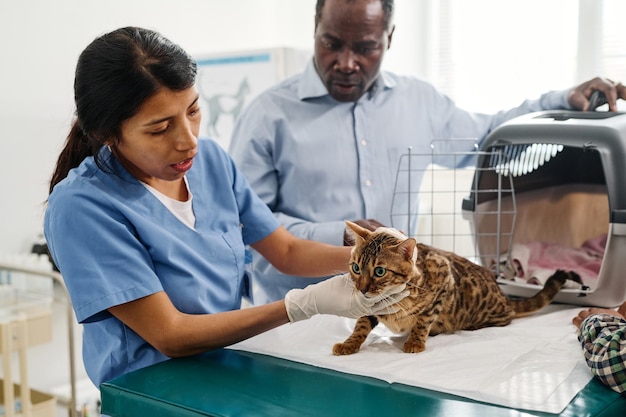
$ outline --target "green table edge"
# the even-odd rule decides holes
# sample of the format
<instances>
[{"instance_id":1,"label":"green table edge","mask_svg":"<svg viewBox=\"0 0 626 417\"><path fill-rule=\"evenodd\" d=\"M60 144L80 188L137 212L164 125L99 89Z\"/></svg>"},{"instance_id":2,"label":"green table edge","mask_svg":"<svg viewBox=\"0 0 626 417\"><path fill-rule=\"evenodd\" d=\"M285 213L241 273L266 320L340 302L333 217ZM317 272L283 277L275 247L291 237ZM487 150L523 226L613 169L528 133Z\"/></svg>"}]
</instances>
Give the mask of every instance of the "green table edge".
<instances>
[{"instance_id":1,"label":"green table edge","mask_svg":"<svg viewBox=\"0 0 626 417\"><path fill-rule=\"evenodd\" d=\"M556 414L519 410L473 401L462 397L397 383L389 383L373 378L349 374L265 355L228 349L222 349L187 358L172 359L127 374L101 385L102 413L114 417L149 415L234 417L239 416L299 416L358 417L396 415L424 417L449 416L527 416L550 417ZM559 415L563 417L611 417L626 416L626 398L612 391L594 379L581 391Z\"/></svg>"}]
</instances>

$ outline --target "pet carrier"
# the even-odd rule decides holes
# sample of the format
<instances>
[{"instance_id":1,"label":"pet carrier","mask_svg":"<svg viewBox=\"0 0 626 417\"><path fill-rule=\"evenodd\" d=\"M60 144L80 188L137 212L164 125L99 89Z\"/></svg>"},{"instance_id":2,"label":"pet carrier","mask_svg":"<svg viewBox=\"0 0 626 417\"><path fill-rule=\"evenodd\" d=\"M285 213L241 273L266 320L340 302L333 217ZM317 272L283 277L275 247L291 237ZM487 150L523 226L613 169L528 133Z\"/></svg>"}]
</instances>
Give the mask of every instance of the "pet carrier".
<instances>
[{"instance_id":1,"label":"pet carrier","mask_svg":"<svg viewBox=\"0 0 626 417\"><path fill-rule=\"evenodd\" d=\"M474 235L478 262L497 271L502 288L509 295L527 297L537 292L546 277L557 269L574 270L581 275L584 285L563 288L555 298L557 302L592 306L614 307L626 300L626 169L626 112L611 112L544 111L519 117L496 128L486 139L478 155L469 196L463 200L462 207Z\"/></svg>"}]
</instances>

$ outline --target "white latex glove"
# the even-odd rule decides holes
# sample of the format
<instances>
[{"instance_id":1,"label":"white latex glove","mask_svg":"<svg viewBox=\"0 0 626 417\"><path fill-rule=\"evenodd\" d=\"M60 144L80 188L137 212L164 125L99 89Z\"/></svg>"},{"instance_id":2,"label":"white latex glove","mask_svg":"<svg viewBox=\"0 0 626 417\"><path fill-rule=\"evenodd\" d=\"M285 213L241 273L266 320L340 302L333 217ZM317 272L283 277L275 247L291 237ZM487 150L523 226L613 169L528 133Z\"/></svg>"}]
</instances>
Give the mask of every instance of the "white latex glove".
<instances>
[{"instance_id":1,"label":"white latex glove","mask_svg":"<svg viewBox=\"0 0 626 417\"><path fill-rule=\"evenodd\" d=\"M358 318L363 316L391 314L400 310L396 303L408 295L409 291L405 289L405 284L390 288L387 292L370 298L364 295L356 289L348 273L341 275L335 276L316 284L310 285L303 289L292 289L285 295L285 303L289 320L295 322L309 318L316 314L331 314L351 318Z\"/></svg>"}]
</instances>

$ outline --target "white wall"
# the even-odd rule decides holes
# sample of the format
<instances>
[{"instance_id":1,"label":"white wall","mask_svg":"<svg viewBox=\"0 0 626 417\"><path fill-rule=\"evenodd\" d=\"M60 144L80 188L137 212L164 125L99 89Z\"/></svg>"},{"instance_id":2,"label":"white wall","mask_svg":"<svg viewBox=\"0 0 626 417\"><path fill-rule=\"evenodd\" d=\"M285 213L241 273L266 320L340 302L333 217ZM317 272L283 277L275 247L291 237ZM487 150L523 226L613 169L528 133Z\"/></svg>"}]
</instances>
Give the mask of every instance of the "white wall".
<instances>
[{"instance_id":1,"label":"white wall","mask_svg":"<svg viewBox=\"0 0 626 417\"><path fill-rule=\"evenodd\" d=\"M230 1L208 0L181 0L177 2L158 0L133 1L117 0L103 2L75 0L42 1L3 0L0 4L0 37L3 41L0 70L0 246L0 253L28 251L34 239L42 230L43 203L47 196L48 182L56 159L69 129L73 110L73 74L77 58L82 49L98 35L121 26L134 25L149 27L158 30L193 54L284 45L310 47L313 29L314 0L242 0Z\"/></svg>"}]
</instances>

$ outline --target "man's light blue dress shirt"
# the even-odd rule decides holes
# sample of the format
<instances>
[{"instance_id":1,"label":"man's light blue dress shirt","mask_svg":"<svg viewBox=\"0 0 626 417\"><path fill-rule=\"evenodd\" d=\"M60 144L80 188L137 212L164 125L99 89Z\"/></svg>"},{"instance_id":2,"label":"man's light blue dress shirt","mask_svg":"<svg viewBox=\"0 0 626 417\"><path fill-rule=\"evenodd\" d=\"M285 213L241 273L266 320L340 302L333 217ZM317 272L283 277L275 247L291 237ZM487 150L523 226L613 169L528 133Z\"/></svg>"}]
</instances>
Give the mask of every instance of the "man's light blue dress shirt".
<instances>
[{"instance_id":1,"label":"man's light blue dress shirt","mask_svg":"<svg viewBox=\"0 0 626 417\"><path fill-rule=\"evenodd\" d=\"M255 98L244 111L235 126L229 151L255 191L275 214L281 224L296 236L339 245L343 244L344 220L375 219L387 225L392 225L390 217L396 172L401 155L406 154L409 147L414 154L430 153L433 141L444 139L474 138L480 141L494 128L507 120L533 111L567 108L567 91L549 92L537 99L524 101L519 107L492 115L468 112L457 107L452 100L439 92L430 84L416 78L383 72L370 90L356 102L340 103L329 96L311 60L303 73L290 77ZM260 304L282 298L290 288L300 288L317 281L309 278L290 277L278 272L259 253L253 253L253 303ZM460 141L437 142L440 152L469 151L467 141L464 149L454 148ZM454 161L437 161L449 165Z\"/></svg>"}]
</instances>

